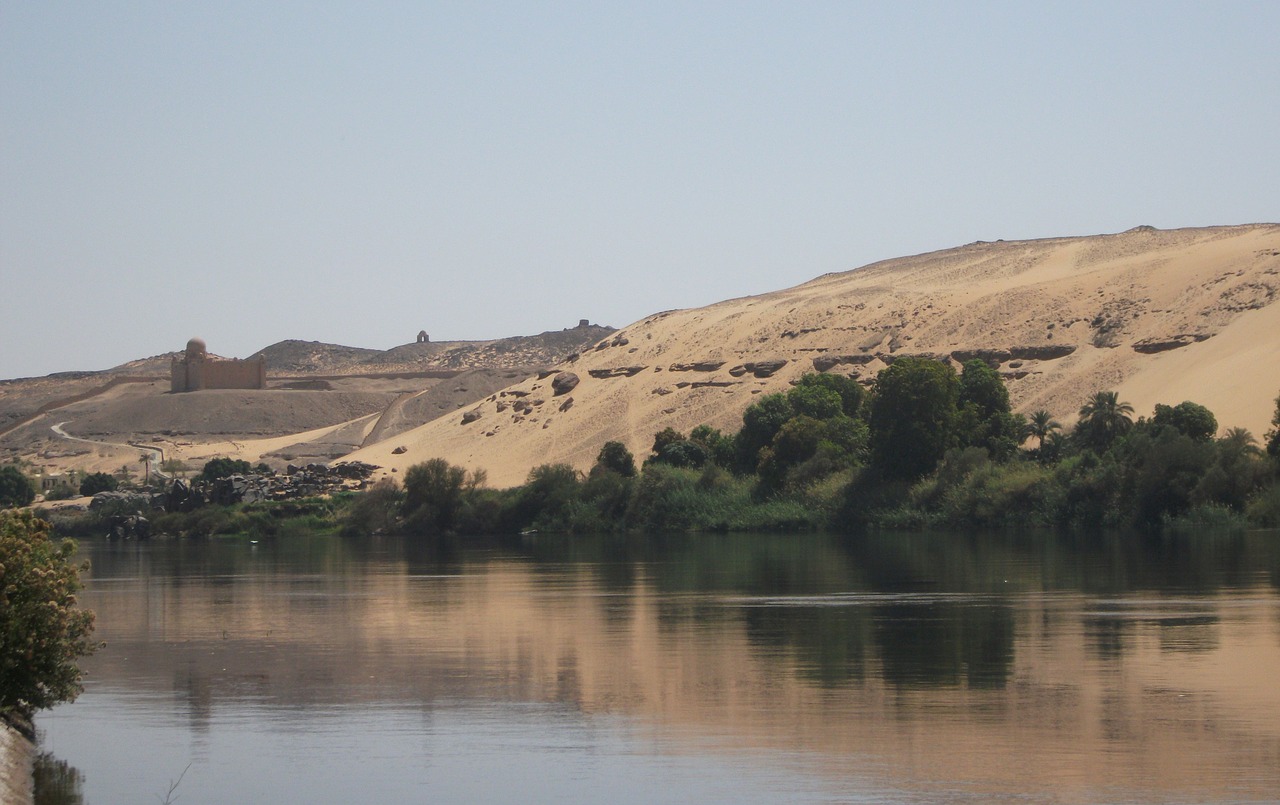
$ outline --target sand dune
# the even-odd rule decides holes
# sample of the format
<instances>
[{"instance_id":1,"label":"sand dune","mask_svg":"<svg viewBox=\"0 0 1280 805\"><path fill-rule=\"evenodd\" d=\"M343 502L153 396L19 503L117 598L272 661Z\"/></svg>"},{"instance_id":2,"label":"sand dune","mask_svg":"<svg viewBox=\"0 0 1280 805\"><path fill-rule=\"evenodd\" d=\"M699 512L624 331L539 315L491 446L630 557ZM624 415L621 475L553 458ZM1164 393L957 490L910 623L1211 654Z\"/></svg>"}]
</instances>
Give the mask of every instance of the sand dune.
<instances>
[{"instance_id":1,"label":"sand dune","mask_svg":"<svg viewBox=\"0 0 1280 805\"><path fill-rule=\"evenodd\" d=\"M647 454L654 433L668 425L684 431L703 423L736 430L743 409L759 394L783 389L800 374L817 368L849 373L869 382L886 363L905 355L933 355L958 361L981 349L1006 377L1017 410L1045 409L1068 422L1085 398L1098 389L1116 389L1144 415L1158 402L1197 401L1215 410L1223 427L1238 425L1263 434L1280 386L1280 231L1278 224L1163 231L1142 227L1115 235L974 244L827 275L793 288L696 309L661 312L623 328L559 369L575 373L581 381L569 394L554 396L550 376L525 381L464 410L354 452L349 456L398 470L436 455L470 468L484 467L495 485L519 484L533 465L562 461L586 469L605 440L623 440L639 457ZM465 410L480 418L463 424Z\"/></svg>"}]
</instances>

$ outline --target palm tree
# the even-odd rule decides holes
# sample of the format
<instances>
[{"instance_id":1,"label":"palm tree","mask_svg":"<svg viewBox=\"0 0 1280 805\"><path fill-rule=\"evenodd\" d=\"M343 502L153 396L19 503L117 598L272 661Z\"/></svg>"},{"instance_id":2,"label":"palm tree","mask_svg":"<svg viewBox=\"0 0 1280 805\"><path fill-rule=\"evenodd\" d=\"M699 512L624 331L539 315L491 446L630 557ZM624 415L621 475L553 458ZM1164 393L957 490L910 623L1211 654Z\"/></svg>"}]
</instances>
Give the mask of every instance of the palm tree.
<instances>
[{"instance_id":1,"label":"palm tree","mask_svg":"<svg viewBox=\"0 0 1280 805\"><path fill-rule=\"evenodd\" d=\"M1038 449L1043 448L1045 439L1050 433L1061 429L1061 424L1052 418L1052 416L1048 411L1041 409L1031 413L1029 420L1024 431L1026 437L1036 437L1038 441Z\"/></svg>"},{"instance_id":2,"label":"palm tree","mask_svg":"<svg viewBox=\"0 0 1280 805\"><path fill-rule=\"evenodd\" d=\"M142 451L139 456L139 460L144 466L144 485L149 485L149 479L150 467L152 459L152 454L148 451Z\"/></svg>"},{"instance_id":3,"label":"palm tree","mask_svg":"<svg viewBox=\"0 0 1280 805\"><path fill-rule=\"evenodd\" d=\"M1234 427L1227 430L1218 441L1234 453L1256 455L1261 455L1262 451L1258 446L1257 440L1248 429L1238 427Z\"/></svg>"},{"instance_id":4,"label":"palm tree","mask_svg":"<svg viewBox=\"0 0 1280 805\"><path fill-rule=\"evenodd\" d=\"M1079 410L1080 420L1077 427L1077 431L1087 444L1099 450L1104 450L1132 427L1134 409L1131 404L1119 401L1117 391L1098 391Z\"/></svg>"},{"instance_id":5,"label":"palm tree","mask_svg":"<svg viewBox=\"0 0 1280 805\"><path fill-rule=\"evenodd\" d=\"M1037 453L1038 460L1042 463L1055 463L1061 459L1066 450L1067 439L1060 431L1050 431L1045 437Z\"/></svg>"}]
</instances>

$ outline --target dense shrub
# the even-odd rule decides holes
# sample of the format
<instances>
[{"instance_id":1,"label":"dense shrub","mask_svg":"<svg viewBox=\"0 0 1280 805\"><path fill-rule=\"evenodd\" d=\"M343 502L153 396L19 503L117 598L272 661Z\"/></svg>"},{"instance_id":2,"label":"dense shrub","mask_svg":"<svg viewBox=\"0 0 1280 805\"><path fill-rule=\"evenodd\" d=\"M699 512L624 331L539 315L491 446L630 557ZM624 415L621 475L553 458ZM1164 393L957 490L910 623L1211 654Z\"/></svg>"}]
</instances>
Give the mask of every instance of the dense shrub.
<instances>
[{"instance_id":1,"label":"dense shrub","mask_svg":"<svg viewBox=\"0 0 1280 805\"><path fill-rule=\"evenodd\" d=\"M30 505L36 496L36 491L33 482L18 467L11 465L0 467L0 509L11 507L21 507Z\"/></svg>"},{"instance_id":2,"label":"dense shrub","mask_svg":"<svg viewBox=\"0 0 1280 805\"><path fill-rule=\"evenodd\" d=\"M469 473L463 468L451 465L443 459L436 458L411 466L404 475L404 497L402 509L405 531L421 534L454 532L459 523L468 499L485 481L483 471Z\"/></svg>"},{"instance_id":3,"label":"dense shrub","mask_svg":"<svg viewBox=\"0 0 1280 805\"><path fill-rule=\"evenodd\" d=\"M254 469L247 461L220 457L211 460L205 464L201 472L196 477L200 480L210 481L235 475L242 475L251 473Z\"/></svg>"},{"instance_id":4,"label":"dense shrub","mask_svg":"<svg viewBox=\"0 0 1280 805\"><path fill-rule=\"evenodd\" d=\"M619 441L608 441L602 446L592 471L593 476L597 470L604 471L610 471L624 477L633 477L637 473L633 454Z\"/></svg>"},{"instance_id":5,"label":"dense shrub","mask_svg":"<svg viewBox=\"0 0 1280 805\"><path fill-rule=\"evenodd\" d=\"M342 520L342 533L348 535L363 535L394 532L397 528L397 520L404 497L403 493L396 481L391 478L383 478L355 498L345 511Z\"/></svg>"},{"instance_id":6,"label":"dense shrub","mask_svg":"<svg viewBox=\"0 0 1280 805\"><path fill-rule=\"evenodd\" d=\"M1249 503L1246 511L1249 522L1258 526L1266 528L1280 528L1280 483L1275 483L1261 490Z\"/></svg>"},{"instance_id":7,"label":"dense shrub","mask_svg":"<svg viewBox=\"0 0 1280 805\"><path fill-rule=\"evenodd\" d=\"M104 491L115 491L118 487L118 482L116 478L109 474L101 472L97 472L85 476L80 485L79 490L81 495L90 496L97 494Z\"/></svg>"}]
</instances>

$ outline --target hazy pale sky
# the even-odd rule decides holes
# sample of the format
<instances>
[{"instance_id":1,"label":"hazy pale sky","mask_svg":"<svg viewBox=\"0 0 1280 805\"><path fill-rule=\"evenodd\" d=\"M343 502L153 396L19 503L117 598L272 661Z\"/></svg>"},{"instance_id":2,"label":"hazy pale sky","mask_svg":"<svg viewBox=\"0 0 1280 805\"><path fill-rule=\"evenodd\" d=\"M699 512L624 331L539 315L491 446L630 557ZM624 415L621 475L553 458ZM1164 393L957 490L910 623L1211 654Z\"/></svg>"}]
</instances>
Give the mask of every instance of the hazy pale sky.
<instances>
[{"instance_id":1,"label":"hazy pale sky","mask_svg":"<svg viewBox=\"0 0 1280 805\"><path fill-rule=\"evenodd\" d=\"M426 329L435 340L494 338L573 326L580 318L620 327L651 313L788 287L829 271L977 241L1280 220L1280 2L725 3L0 2L0 378L97 368L177 349L199 334L218 355L242 357L286 337L388 349Z\"/></svg>"}]
</instances>

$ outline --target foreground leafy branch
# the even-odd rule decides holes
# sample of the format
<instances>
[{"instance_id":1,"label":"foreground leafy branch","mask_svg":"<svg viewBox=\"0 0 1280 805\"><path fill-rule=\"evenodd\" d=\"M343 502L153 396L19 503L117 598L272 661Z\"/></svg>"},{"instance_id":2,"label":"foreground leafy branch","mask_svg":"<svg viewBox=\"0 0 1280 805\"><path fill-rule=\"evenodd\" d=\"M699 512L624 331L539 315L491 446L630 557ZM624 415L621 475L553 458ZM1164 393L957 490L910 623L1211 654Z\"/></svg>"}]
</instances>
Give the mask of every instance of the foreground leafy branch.
<instances>
[{"instance_id":1,"label":"foreground leafy branch","mask_svg":"<svg viewBox=\"0 0 1280 805\"><path fill-rule=\"evenodd\" d=\"M81 672L75 661L93 652L97 646L91 641L94 613L76 607L76 594L81 588L79 572L88 566L71 563L77 546L68 539L56 544L50 539L50 524L28 511L0 511L0 715L20 727L38 710L75 699L81 691Z\"/></svg>"}]
</instances>

